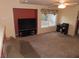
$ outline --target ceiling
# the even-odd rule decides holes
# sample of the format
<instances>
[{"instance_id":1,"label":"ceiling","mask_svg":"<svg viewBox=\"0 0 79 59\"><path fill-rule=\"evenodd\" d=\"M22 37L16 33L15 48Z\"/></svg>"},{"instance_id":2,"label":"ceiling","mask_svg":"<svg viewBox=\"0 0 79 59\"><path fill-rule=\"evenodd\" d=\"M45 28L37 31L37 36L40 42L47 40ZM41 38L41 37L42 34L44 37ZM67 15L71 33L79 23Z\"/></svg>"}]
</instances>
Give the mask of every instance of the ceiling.
<instances>
[{"instance_id":1,"label":"ceiling","mask_svg":"<svg viewBox=\"0 0 79 59\"><path fill-rule=\"evenodd\" d=\"M26 1L27 4L34 4L43 5L54 6L56 2L60 1L58 0L23 0L21 1ZM64 1L69 3L70 1L71 3L75 2L79 3L79 0L64 0ZM27 3L27 1L28 1L28 2Z\"/></svg>"}]
</instances>

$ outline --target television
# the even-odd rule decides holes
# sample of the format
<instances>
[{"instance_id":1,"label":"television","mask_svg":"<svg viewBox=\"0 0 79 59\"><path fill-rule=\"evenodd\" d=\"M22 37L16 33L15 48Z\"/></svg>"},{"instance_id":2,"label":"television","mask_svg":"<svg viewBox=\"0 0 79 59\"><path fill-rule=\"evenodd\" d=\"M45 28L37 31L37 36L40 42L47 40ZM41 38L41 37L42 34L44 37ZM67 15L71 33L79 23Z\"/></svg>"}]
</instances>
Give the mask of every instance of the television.
<instances>
[{"instance_id":1,"label":"television","mask_svg":"<svg viewBox=\"0 0 79 59\"><path fill-rule=\"evenodd\" d=\"M22 18L18 19L18 24L19 28L18 26L19 30L30 29L36 28L37 24L37 22L35 18Z\"/></svg>"}]
</instances>

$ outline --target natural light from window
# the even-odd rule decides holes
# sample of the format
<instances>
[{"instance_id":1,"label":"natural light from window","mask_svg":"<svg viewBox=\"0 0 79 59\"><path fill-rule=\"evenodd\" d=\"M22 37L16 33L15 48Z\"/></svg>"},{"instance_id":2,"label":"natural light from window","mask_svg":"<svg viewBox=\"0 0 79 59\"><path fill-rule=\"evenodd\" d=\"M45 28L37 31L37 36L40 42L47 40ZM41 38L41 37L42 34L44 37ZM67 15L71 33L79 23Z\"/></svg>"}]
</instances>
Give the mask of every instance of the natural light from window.
<instances>
[{"instance_id":1,"label":"natural light from window","mask_svg":"<svg viewBox=\"0 0 79 59\"><path fill-rule=\"evenodd\" d=\"M41 28L45 28L49 27L56 26L56 19L57 15L51 14L42 14L41 24Z\"/></svg>"}]
</instances>

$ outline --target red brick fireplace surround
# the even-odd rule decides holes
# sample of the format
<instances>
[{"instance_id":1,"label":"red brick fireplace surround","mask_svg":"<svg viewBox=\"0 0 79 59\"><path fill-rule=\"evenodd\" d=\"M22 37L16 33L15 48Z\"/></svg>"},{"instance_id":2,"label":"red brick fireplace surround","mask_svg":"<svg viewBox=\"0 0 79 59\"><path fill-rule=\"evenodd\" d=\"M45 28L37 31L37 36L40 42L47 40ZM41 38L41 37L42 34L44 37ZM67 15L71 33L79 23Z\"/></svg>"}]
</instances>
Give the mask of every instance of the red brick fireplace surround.
<instances>
[{"instance_id":1,"label":"red brick fireplace surround","mask_svg":"<svg viewBox=\"0 0 79 59\"><path fill-rule=\"evenodd\" d=\"M21 18L32 18L36 19L37 22L37 10L35 9L29 9L17 8L13 8L14 20L14 22L16 37L18 33L18 26L19 28L18 23L18 19Z\"/></svg>"}]
</instances>

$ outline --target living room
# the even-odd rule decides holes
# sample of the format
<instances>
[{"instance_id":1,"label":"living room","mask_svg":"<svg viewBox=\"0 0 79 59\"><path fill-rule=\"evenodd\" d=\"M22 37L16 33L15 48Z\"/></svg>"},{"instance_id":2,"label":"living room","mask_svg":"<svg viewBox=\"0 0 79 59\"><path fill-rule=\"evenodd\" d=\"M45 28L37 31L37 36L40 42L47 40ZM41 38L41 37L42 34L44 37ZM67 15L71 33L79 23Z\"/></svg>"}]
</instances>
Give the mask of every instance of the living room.
<instances>
[{"instance_id":1,"label":"living room","mask_svg":"<svg viewBox=\"0 0 79 59\"><path fill-rule=\"evenodd\" d=\"M8 38L12 37L16 39L17 34L16 33L15 27L14 14L13 9L24 9L28 10L26 9L32 10L30 9L37 10L37 18L36 16L37 20L37 33L38 35L42 35L44 33L50 33L48 32L52 33L56 31L56 26L49 27L45 28L41 28L41 17L42 13L41 15L41 9L58 10L56 11L58 11L57 15L58 13L57 17L56 24L63 23L68 23L69 24L68 35L72 37L76 36L75 35L76 27L77 23L76 25L78 18L77 20L78 14L79 9L78 11L79 7L79 5L78 5L67 7L64 9L59 9L56 7L55 6L51 7L47 5L46 6L44 5L40 5L36 4L38 5L32 4L21 3L20 0L6 0L8 1L1 0L0 5L1 9L0 10L0 26L1 24L4 28L5 26L6 31L5 29L6 38Z\"/></svg>"}]
</instances>

